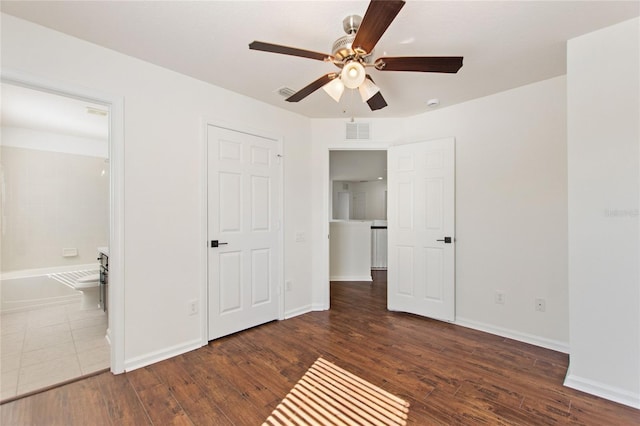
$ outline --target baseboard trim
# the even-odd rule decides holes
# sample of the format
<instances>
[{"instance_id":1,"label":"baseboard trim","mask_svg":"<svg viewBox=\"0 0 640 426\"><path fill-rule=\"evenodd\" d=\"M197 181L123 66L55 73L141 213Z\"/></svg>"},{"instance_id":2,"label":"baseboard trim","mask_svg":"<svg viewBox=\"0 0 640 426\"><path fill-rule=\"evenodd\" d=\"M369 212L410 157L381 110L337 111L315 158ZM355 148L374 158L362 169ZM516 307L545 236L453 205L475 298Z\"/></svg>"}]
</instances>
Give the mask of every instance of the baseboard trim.
<instances>
[{"instance_id":1,"label":"baseboard trim","mask_svg":"<svg viewBox=\"0 0 640 426\"><path fill-rule=\"evenodd\" d=\"M183 344L177 345L161 350L127 360L125 359L124 368L127 372L153 364L185 353L199 348L203 346L201 338L198 338Z\"/></svg>"},{"instance_id":2,"label":"baseboard trim","mask_svg":"<svg viewBox=\"0 0 640 426\"><path fill-rule=\"evenodd\" d=\"M332 276L330 277L330 281L359 281L372 282L373 280L371 275L367 275L363 276Z\"/></svg>"},{"instance_id":3,"label":"baseboard trim","mask_svg":"<svg viewBox=\"0 0 640 426\"><path fill-rule=\"evenodd\" d=\"M570 366L564 381L564 386L574 389L609 400L638 409L640 409L640 393L635 393L622 389L614 387L595 381L574 375L571 372Z\"/></svg>"},{"instance_id":4,"label":"baseboard trim","mask_svg":"<svg viewBox=\"0 0 640 426\"><path fill-rule=\"evenodd\" d=\"M307 305L293 310L287 311L286 311L284 315L284 319L288 319L304 314L308 313L312 311L312 305Z\"/></svg>"},{"instance_id":5,"label":"baseboard trim","mask_svg":"<svg viewBox=\"0 0 640 426\"><path fill-rule=\"evenodd\" d=\"M530 344L542 347L564 353L569 353L569 347L568 343L563 342L521 332L491 325L464 318L457 317L454 324L508 338Z\"/></svg>"},{"instance_id":6,"label":"baseboard trim","mask_svg":"<svg viewBox=\"0 0 640 426\"><path fill-rule=\"evenodd\" d=\"M311 306L311 310L314 311L325 311L329 309L329 308L326 304L320 303L313 303Z\"/></svg>"}]
</instances>

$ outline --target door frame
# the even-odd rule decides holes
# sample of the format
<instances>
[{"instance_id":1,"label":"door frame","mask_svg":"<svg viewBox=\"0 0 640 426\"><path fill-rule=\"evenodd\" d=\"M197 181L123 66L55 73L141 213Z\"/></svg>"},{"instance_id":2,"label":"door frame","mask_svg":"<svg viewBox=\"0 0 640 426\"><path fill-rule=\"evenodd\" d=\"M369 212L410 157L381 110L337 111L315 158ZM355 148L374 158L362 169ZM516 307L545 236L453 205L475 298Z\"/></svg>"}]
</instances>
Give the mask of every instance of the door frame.
<instances>
[{"instance_id":1,"label":"door frame","mask_svg":"<svg viewBox=\"0 0 640 426\"><path fill-rule=\"evenodd\" d=\"M329 231L329 224L332 218L332 203L330 203L332 195L332 183L330 175L330 155L331 151L388 151L389 147L396 145L392 143L368 142L362 141L352 142L344 141L342 142L330 143L323 151L324 155L320 158L324 163L322 167L323 173L323 210L325 213L325 219L323 222L323 230L321 235L326 235L328 238L321 238L322 249L319 254L323 257L318 261L323 265L321 272L319 292L320 298L313 307L314 310L326 310L330 309L330 252Z\"/></svg>"},{"instance_id":2,"label":"door frame","mask_svg":"<svg viewBox=\"0 0 640 426\"><path fill-rule=\"evenodd\" d=\"M124 241L125 237L124 224L124 97L104 93L73 84L10 69L2 68L1 82L41 91L91 102L108 106L110 110L109 135L109 160L110 180L109 203L109 311L108 337L110 341L110 368L112 373L117 374L125 372L125 330L124 297L125 282L124 277Z\"/></svg>"},{"instance_id":3,"label":"door frame","mask_svg":"<svg viewBox=\"0 0 640 426\"><path fill-rule=\"evenodd\" d=\"M208 267L209 242L208 234L208 127L211 126L272 140L276 142L279 159L279 165L280 181L279 188L281 196L278 205L278 214L276 221L280 225L277 233L278 245L277 253L279 257L278 268L279 279L276 286L278 309L278 320L285 319L284 311L285 305L284 276L284 170L283 137L261 129L254 128L246 124L232 123L211 118L201 117L201 135L200 139L202 144L201 177L201 235L203 235L201 255L201 283L199 301L201 336L201 345L205 347L208 343L208 322L209 318L208 303Z\"/></svg>"}]
</instances>

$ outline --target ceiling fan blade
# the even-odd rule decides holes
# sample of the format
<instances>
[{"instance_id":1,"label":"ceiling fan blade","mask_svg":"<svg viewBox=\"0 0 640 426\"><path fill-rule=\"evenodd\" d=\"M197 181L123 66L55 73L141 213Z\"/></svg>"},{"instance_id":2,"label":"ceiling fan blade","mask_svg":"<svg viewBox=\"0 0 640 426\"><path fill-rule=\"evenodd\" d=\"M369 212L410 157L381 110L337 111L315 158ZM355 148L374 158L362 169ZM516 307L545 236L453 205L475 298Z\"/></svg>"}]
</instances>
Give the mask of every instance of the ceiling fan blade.
<instances>
[{"instance_id":1,"label":"ceiling fan blade","mask_svg":"<svg viewBox=\"0 0 640 426\"><path fill-rule=\"evenodd\" d=\"M377 93L368 100L367 99L367 103L372 111L378 110L383 108L387 106L388 105L385 100L380 91L377 92ZM374 80L368 75L365 77L371 81L371 82L375 84Z\"/></svg>"},{"instance_id":2,"label":"ceiling fan blade","mask_svg":"<svg viewBox=\"0 0 640 426\"><path fill-rule=\"evenodd\" d=\"M361 50L367 53L371 52L381 37L403 7L405 2L401 0L372 0L369 5L356 34L356 36L352 44L354 50Z\"/></svg>"},{"instance_id":3,"label":"ceiling fan blade","mask_svg":"<svg viewBox=\"0 0 640 426\"><path fill-rule=\"evenodd\" d=\"M250 49L268 52L290 55L324 61L333 57L327 54L301 49L280 45L258 41L254 41L248 45Z\"/></svg>"},{"instance_id":4,"label":"ceiling fan blade","mask_svg":"<svg viewBox=\"0 0 640 426\"><path fill-rule=\"evenodd\" d=\"M325 85L338 76L336 73L330 73L323 76L316 80L286 99L287 102L298 102Z\"/></svg>"},{"instance_id":5,"label":"ceiling fan blade","mask_svg":"<svg viewBox=\"0 0 640 426\"><path fill-rule=\"evenodd\" d=\"M375 68L381 71L405 71L428 72L451 73L457 73L462 66L463 62L463 57L382 57L375 60Z\"/></svg>"}]
</instances>

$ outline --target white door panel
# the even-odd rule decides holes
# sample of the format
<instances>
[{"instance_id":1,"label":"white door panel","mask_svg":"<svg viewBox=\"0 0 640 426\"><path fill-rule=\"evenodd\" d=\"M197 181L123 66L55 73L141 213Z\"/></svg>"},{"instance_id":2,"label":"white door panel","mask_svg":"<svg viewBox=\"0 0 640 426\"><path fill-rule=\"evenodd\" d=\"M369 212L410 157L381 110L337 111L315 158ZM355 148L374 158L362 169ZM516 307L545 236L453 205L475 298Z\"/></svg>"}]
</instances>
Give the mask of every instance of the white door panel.
<instances>
[{"instance_id":1,"label":"white door panel","mask_svg":"<svg viewBox=\"0 0 640 426\"><path fill-rule=\"evenodd\" d=\"M388 218L389 256L388 275L388 310L407 312L452 322L455 317L455 263L454 234L455 207L454 203L455 147L453 138L432 141L403 145L390 148L388 154L389 213ZM444 241L445 237L450 237L450 244Z\"/></svg>"},{"instance_id":2,"label":"white door panel","mask_svg":"<svg viewBox=\"0 0 640 426\"><path fill-rule=\"evenodd\" d=\"M208 336L210 340L255 326L278 318L279 304L277 289L280 280L278 265L280 261L279 230L275 225L279 217L281 179L280 168L277 159L277 142L270 139L208 125L207 133L208 147L208 239L218 241L219 247L208 247Z\"/></svg>"}]
</instances>

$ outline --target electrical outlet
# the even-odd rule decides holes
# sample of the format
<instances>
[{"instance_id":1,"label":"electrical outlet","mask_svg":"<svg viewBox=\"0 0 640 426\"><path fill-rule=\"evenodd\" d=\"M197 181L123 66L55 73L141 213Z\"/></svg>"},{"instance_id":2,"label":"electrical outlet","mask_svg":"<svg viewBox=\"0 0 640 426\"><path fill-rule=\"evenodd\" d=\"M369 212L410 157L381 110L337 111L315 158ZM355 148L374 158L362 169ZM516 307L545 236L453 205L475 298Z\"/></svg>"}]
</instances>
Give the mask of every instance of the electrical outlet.
<instances>
[{"instance_id":1,"label":"electrical outlet","mask_svg":"<svg viewBox=\"0 0 640 426\"><path fill-rule=\"evenodd\" d=\"M546 310L546 304L545 299L541 298L536 298L535 301L535 310L541 312L545 312Z\"/></svg>"},{"instance_id":2,"label":"electrical outlet","mask_svg":"<svg viewBox=\"0 0 640 426\"><path fill-rule=\"evenodd\" d=\"M188 313L190 316L195 315L198 313L198 302L195 298L194 300L189 301L188 306Z\"/></svg>"},{"instance_id":3,"label":"electrical outlet","mask_svg":"<svg viewBox=\"0 0 640 426\"><path fill-rule=\"evenodd\" d=\"M292 289L292 281L288 280L290 281L286 281L285 286L285 290L287 291L291 291Z\"/></svg>"},{"instance_id":4,"label":"electrical outlet","mask_svg":"<svg viewBox=\"0 0 640 426\"><path fill-rule=\"evenodd\" d=\"M497 291L496 291L494 296L494 300L496 304L504 304L505 302L505 295L503 292Z\"/></svg>"}]
</instances>

